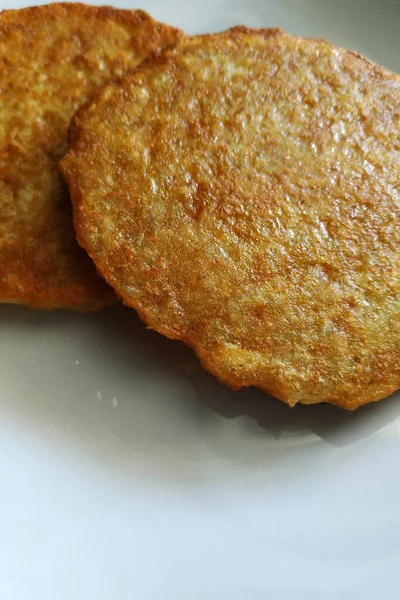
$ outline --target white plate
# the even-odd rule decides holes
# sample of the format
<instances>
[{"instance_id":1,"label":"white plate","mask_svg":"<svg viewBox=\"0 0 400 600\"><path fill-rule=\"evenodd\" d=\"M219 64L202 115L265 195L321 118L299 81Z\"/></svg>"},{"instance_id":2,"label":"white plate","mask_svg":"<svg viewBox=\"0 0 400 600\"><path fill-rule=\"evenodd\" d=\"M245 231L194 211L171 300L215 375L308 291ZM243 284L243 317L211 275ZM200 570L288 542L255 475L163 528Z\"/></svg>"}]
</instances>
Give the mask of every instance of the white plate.
<instances>
[{"instance_id":1,"label":"white plate","mask_svg":"<svg viewBox=\"0 0 400 600\"><path fill-rule=\"evenodd\" d=\"M252 389L234 394L203 372L189 349L146 331L133 312L117 306L94 316L38 312L15 307L0 307L0 600L191 600L370 599L399 597L400 521L400 396L349 414L329 406L298 407L292 410ZM280 26L295 34L325 37L337 44L356 49L400 73L400 2L387 0L218 0L142 1L142 6L154 16L192 32L213 31L242 23L257 27Z\"/></svg>"}]
</instances>

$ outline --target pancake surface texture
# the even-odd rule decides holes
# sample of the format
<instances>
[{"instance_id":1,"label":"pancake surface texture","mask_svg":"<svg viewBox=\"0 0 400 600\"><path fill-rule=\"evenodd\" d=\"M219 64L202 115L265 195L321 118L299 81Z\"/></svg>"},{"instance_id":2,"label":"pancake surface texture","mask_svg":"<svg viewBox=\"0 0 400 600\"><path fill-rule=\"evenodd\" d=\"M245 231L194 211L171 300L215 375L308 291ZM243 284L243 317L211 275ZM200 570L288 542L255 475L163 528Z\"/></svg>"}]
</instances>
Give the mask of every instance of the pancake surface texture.
<instances>
[{"instance_id":1,"label":"pancake surface texture","mask_svg":"<svg viewBox=\"0 0 400 600\"><path fill-rule=\"evenodd\" d=\"M349 51L335 48L325 41L295 38L280 31L238 28L219 34L182 39L178 47L148 61L115 85L107 86L90 105L78 112L71 129L71 148L61 165L70 187L77 235L105 278L151 328L190 345L202 360L202 365L230 387L255 386L290 404L328 402L350 409L388 395L400 386L400 168L400 78Z\"/></svg>"},{"instance_id":2,"label":"pancake surface texture","mask_svg":"<svg viewBox=\"0 0 400 600\"><path fill-rule=\"evenodd\" d=\"M57 170L57 163L67 148L67 130L73 114L102 84L134 67L156 49L174 42L179 34L175 29L157 23L142 11L117 10L112 8L87 6L80 4L55 4L19 10L1 12L0 18L0 302L12 302L40 308L60 307L81 310L98 308L115 300L115 295L98 275L92 262L77 243L72 223L72 211L66 186Z\"/></svg>"}]
</instances>

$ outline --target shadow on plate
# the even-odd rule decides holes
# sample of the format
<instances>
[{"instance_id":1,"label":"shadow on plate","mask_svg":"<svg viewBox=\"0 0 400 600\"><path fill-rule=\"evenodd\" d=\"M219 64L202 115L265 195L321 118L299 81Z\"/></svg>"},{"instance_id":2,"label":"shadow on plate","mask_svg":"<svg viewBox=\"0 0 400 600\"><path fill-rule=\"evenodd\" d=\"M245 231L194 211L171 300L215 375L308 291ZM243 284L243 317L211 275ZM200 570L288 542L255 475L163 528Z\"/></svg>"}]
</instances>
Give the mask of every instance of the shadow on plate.
<instances>
[{"instance_id":1,"label":"shadow on plate","mask_svg":"<svg viewBox=\"0 0 400 600\"><path fill-rule=\"evenodd\" d=\"M124 360L132 356L133 345L145 353L156 369L169 369L174 375L187 379L194 388L198 402L197 410L198 418L203 420L205 426L208 419L212 421L212 414L202 410L204 406L226 419L248 418L242 420L243 434L260 436L260 429L268 431L276 440L285 434L295 435L311 432L326 442L335 446L347 446L372 434L397 419L400 414L400 397L396 394L382 402L366 405L353 412L346 411L337 407L325 404L305 406L301 405L292 408L254 388L249 388L235 392L219 383L213 376L203 370L197 358L191 350L182 343L169 340L155 332L147 330L132 310L122 307L110 308L113 333L116 338L114 346L122 349ZM111 333L108 329L111 323L107 318L99 322L107 339Z\"/></svg>"}]
</instances>

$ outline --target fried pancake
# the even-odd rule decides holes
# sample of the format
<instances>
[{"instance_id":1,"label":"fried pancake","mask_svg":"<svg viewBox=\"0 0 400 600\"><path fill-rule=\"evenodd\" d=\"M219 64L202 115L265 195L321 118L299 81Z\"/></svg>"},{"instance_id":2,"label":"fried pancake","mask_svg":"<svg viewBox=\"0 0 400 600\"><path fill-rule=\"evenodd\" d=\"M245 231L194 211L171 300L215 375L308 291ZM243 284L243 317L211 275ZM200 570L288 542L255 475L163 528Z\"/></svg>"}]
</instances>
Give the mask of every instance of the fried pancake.
<instances>
[{"instance_id":1,"label":"fried pancake","mask_svg":"<svg viewBox=\"0 0 400 600\"><path fill-rule=\"evenodd\" d=\"M171 338L185 341L196 351L204 367L232 389L253 385L291 404L328 402L350 409L387 396L400 386L400 78L350 51L336 48L324 41L296 38L278 30L252 30L240 27L220 34L183 39L178 47L148 61L118 83L106 87L91 104L77 114L70 131L71 148L61 164L71 190L78 239L96 263L98 269L127 305L134 307L147 326Z\"/></svg>"},{"instance_id":2,"label":"fried pancake","mask_svg":"<svg viewBox=\"0 0 400 600\"><path fill-rule=\"evenodd\" d=\"M73 4L53 4L44 6L0 13L0 302L13 302L39 308L60 307L81 310L98 308L115 300L115 295L97 274L92 262L77 243L72 223L72 212L66 186L58 174L57 163L67 148L67 130L72 116L99 86L134 67L156 49L175 42L181 32L156 22L144 12Z\"/></svg>"}]
</instances>

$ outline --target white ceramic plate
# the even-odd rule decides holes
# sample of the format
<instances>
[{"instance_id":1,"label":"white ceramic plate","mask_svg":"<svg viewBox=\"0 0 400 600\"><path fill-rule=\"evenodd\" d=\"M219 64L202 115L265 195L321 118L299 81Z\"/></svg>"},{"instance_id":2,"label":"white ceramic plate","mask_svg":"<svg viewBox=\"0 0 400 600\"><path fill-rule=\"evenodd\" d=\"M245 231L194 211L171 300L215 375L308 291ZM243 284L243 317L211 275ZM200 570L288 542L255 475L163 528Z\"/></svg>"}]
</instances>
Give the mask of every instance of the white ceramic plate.
<instances>
[{"instance_id":1,"label":"white ceramic plate","mask_svg":"<svg viewBox=\"0 0 400 600\"><path fill-rule=\"evenodd\" d=\"M292 410L254 390L232 393L202 371L190 350L146 330L131 310L114 307L94 316L38 312L16 307L0 307L0 600L174 600L389 599L399 598L400 524L400 396L349 414L329 406L298 407ZM190 33L220 30L233 25L280 26L293 33L327 38L333 42L359 51L400 73L400 2L393 0L198 0L142 1L142 6L155 17L181 27ZM24 3L11 2L3 7L17 7Z\"/></svg>"}]
</instances>

